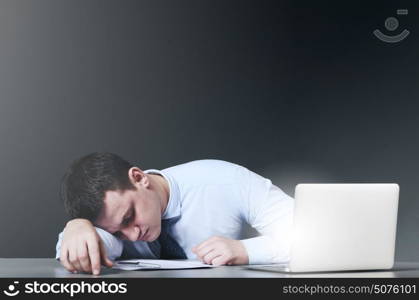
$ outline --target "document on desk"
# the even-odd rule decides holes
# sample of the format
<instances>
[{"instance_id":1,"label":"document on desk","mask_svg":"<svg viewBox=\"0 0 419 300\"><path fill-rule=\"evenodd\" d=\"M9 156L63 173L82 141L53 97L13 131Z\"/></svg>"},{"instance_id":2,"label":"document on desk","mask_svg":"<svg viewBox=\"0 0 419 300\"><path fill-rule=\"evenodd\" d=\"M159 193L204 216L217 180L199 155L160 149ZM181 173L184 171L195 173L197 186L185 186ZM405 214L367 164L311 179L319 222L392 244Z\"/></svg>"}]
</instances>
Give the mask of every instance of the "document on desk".
<instances>
[{"instance_id":1,"label":"document on desk","mask_svg":"<svg viewBox=\"0 0 419 300\"><path fill-rule=\"evenodd\" d=\"M210 268L215 266L202 263L200 261L190 260L172 260L150 259L132 259L128 260L123 260L115 261L113 268L123 270L152 270L157 269L161 270L180 269Z\"/></svg>"}]
</instances>

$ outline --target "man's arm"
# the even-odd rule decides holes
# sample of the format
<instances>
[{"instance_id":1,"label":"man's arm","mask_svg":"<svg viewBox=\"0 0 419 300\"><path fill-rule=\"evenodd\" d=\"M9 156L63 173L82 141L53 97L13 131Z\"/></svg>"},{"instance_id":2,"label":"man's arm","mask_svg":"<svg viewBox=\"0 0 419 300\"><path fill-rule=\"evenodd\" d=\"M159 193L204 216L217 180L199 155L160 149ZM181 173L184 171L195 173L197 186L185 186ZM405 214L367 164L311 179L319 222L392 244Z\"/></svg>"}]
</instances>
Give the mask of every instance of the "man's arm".
<instances>
[{"instance_id":1,"label":"man's arm","mask_svg":"<svg viewBox=\"0 0 419 300\"><path fill-rule=\"evenodd\" d=\"M95 273L95 271L100 271L100 262L105 265L109 266L113 265L111 261L121 256L123 246L122 241L118 239L108 232L93 226L89 221L82 219L76 219L68 222L63 232L60 233L56 247L56 256L67 270L72 271L82 271Z\"/></svg>"},{"instance_id":2,"label":"man's arm","mask_svg":"<svg viewBox=\"0 0 419 300\"><path fill-rule=\"evenodd\" d=\"M237 181L240 188L240 202L238 205L244 220L258 231L262 235L254 238L243 240L236 240L218 236L214 236L208 239L192 248L192 252L196 254L199 259L208 264L218 265L253 264L263 264L287 262L289 259L291 232L294 204L294 199L287 195L269 180L241 166L237 171L238 177Z\"/></svg>"},{"instance_id":3,"label":"man's arm","mask_svg":"<svg viewBox=\"0 0 419 300\"><path fill-rule=\"evenodd\" d=\"M154 249L156 247L160 247L154 242L150 243L143 241L129 242L131 241L123 240L119 239L110 233L100 228L95 227L96 231L100 237L103 242L108 258L113 261L119 258L130 259L136 258L149 259L157 259L160 257L152 250L159 251ZM59 235L58 240L56 246L56 259L60 259L61 245L63 237L63 231Z\"/></svg>"},{"instance_id":4,"label":"man's arm","mask_svg":"<svg viewBox=\"0 0 419 300\"><path fill-rule=\"evenodd\" d=\"M246 249L249 260L249 264L263 264L289 262L294 206L294 199L286 194L278 187L272 184L270 180L248 170L249 179L246 193L247 195L247 206L243 211L243 215L247 223L257 230L262 235L257 237L243 240L241 241Z\"/></svg>"},{"instance_id":5,"label":"man's arm","mask_svg":"<svg viewBox=\"0 0 419 300\"><path fill-rule=\"evenodd\" d=\"M123 245L121 240L120 240L110 233L100 228L96 227L95 228L98 234L102 240L104 244L108 258L113 261L120 257L122 252L122 249ZM63 236L63 232L61 232L60 234L59 232L58 240L56 246L56 258L58 261L60 257L61 245Z\"/></svg>"}]
</instances>

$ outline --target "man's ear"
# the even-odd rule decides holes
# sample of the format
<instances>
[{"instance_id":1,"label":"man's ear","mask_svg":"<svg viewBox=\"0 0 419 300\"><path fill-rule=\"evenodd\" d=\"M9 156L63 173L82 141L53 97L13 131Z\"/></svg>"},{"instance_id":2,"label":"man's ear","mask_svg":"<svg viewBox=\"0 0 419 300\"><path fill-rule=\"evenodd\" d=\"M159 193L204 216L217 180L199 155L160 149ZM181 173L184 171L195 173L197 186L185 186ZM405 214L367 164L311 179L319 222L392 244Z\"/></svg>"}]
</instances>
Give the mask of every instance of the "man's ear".
<instances>
[{"instance_id":1,"label":"man's ear","mask_svg":"<svg viewBox=\"0 0 419 300\"><path fill-rule=\"evenodd\" d=\"M128 175L132 184L135 186L141 185L143 187L148 187L150 183L148 178L147 176L140 168L136 167L129 168Z\"/></svg>"}]
</instances>

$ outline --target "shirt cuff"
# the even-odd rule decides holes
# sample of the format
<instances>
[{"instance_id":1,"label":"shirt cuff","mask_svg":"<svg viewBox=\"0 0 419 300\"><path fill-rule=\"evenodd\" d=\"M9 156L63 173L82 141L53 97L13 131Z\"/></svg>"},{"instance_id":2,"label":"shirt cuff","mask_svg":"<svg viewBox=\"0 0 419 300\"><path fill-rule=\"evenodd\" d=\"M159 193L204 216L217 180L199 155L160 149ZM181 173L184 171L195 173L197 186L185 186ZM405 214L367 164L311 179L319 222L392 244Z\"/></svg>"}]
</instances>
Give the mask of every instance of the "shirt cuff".
<instances>
[{"instance_id":1,"label":"shirt cuff","mask_svg":"<svg viewBox=\"0 0 419 300\"><path fill-rule=\"evenodd\" d=\"M273 240L267 236L260 236L258 237L242 240L241 241L246 249L248 256L249 260L249 264L266 264L281 263L285 263L289 261L289 253L285 253L276 247Z\"/></svg>"}]
</instances>

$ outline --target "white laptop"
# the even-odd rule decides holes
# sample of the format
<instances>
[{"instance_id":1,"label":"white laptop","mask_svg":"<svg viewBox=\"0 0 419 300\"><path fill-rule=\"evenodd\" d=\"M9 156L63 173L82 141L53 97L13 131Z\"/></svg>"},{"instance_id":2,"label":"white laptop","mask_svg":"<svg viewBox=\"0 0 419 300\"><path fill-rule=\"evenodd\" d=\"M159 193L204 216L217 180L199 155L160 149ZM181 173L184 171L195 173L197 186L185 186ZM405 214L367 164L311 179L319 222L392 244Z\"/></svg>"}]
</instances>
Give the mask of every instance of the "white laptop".
<instances>
[{"instance_id":1,"label":"white laptop","mask_svg":"<svg viewBox=\"0 0 419 300\"><path fill-rule=\"evenodd\" d=\"M298 184L295 191L295 206L290 261L288 265L255 265L247 267L251 269L285 272L312 272L389 269L393 267L394 261L399 188L398 184Z\"/></svg>"}]
</instances>

